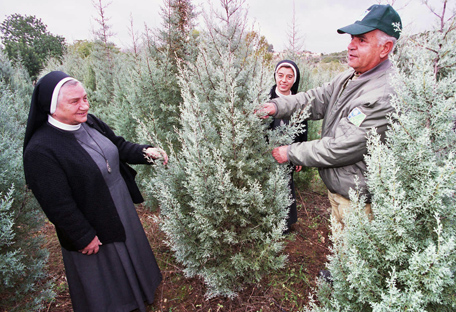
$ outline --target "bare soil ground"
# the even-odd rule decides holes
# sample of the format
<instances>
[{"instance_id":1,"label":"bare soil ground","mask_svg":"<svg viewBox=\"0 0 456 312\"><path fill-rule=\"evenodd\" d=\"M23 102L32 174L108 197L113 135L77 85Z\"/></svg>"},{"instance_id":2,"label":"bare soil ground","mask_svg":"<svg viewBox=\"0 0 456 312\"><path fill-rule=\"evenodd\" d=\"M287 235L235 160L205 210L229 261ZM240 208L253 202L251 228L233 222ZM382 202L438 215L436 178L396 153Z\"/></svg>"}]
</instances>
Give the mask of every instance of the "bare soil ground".
<instances>
[{"instance_id":1,"label":"bare soil ground","mask_svg":"<svg viewBox=\"0 0 456 312\"><path fill-rule=\"evenodd\" d=\"M278 311L282 312L301 311L308 301L308 297L316 283L316 277L319 271L324 268L329 250L330 242L328 238L329 224L329 216L328 211L329 203L327 197L318 193L304 190L297 193L298 212L298 221L290 235L286 236L286 248L284 252L288 255L288 266L279 272L271 272L270 276L265 276L260 283L246 286L244 290L234 299L222 298L215 298L207 300L204 296L206 289L203 281L198 278L185 278L181 265L176 262L171 251L163 241L165 236L160 230L154 218L159 212L151 212L142 207L138 207L138 212L163 276L163 280L157 291L154 303L148 307L148 311L228 311L232 312L249 311ZM45 230L46 238L46 247L50 250L49 269L50 274L56 286L57 296L54 301L50 302L47 311L57 312L72 311L61 255L60 247L51 224L46 224Z\"/></svg>"}]
</instances>

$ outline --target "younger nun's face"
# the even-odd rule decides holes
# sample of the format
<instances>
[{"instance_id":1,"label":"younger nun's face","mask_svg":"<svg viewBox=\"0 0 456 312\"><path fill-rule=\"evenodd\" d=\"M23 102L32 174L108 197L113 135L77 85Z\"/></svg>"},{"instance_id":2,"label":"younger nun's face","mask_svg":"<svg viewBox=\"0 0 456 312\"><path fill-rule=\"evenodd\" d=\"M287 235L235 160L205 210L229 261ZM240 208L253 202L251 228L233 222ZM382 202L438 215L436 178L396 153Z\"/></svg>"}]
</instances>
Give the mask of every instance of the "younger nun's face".
<instances>
[{"instance_id":1,"label":"younger nun's face","mask_svg":"<svg viewBox=\"0 0 456 312\"><path fill-rule=\"evenodd\" d=\"M290 95L290 90L293 86L295 77L292 68L288 67L281 67L276 73L276 82L278 91L283 95Z\"/></svg>"},{"instance_id":2,"label":"younger nun's face","mask_svg":"<svg viewBox=\"0 0 456 312\"><path fill-rule=\"evenodd\" d=\"M87 94L85 90L81 84L77 83L76 85L64 85L60 90L59 96L59 100L55 111L52 117L61 122L70 125L76 125L81 123L86 122L89 109L90 106L87 98Z\"/></svg>"}]
</instances>

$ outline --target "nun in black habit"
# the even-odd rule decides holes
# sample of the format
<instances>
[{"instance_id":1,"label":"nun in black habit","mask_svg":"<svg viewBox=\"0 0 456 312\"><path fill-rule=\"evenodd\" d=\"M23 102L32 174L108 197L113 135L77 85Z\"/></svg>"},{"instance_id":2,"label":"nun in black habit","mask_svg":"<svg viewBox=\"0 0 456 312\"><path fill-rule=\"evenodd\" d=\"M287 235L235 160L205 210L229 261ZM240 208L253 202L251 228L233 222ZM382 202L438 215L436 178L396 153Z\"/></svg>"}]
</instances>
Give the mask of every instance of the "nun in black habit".
<instances>
[{"instance_id":1,"label":"nun in black habit","mask_svg":"<svg viewBox=\"0 0 456 312\"><path fill-rule=\"evenodd\" d=\"M162 149L131 143L116 135L103 121L88 113L89 105L82 83L62 72L56 71L48 74L37 82L33 94L24 142L23 158L26 181L49 220L54 224L62 249L62 254L74 311L94 312L146 310L145 303L153 303L155 291L162 279L157 263L135 209L134 203L143 202L142 197L134 180L136 172L126 164L149 164L145 156L167 162L167 155Z\"/></svg>"},{"instance_id":2,"label":"nun in black habit","mask_svg":"<svg viewBox=\"0 0 456 312\"><path fill-rule=\"evenodd\" d=\"M274 73L274 77L276 84L270 89L270 99L273 99L282 96L292 95L297 94L300 80L300 72L298 67L292 60L281 60L276 66ZM291 229L292 224L296 223L297 219L296 196L293 178L294 171L298 172L303 168L300 166L295 166L290 172L289 183L289 187L291 191L293 202L288 208L287 229L284 233L287 234ZM274 129L280 126L289 124L289 120L273 118L271 125L271 129ZM303 131L294 139L294 143L307 141L307 131ZM307 130L307 121L305 121L305 127Z\"/></svg>"}]
</instances>

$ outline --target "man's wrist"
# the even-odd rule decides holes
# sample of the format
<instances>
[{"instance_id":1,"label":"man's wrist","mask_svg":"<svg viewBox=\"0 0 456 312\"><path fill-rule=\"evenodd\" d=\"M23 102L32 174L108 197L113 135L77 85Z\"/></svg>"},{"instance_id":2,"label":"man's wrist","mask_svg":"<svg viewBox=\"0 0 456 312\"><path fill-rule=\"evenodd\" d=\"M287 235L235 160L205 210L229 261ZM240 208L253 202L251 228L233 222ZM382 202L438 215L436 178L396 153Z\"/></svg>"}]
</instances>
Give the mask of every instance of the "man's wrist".
<instances>
[{"instance_id":1,"label":"man's wrist","mask_svg":"<svg viewBox=\"0 0 456 312\"><path fill-rule=\"evenodd\" d=\"M278 110L277 103L276 105L275 101L271 101L267 103L272 104L273 107L271 111L271 113L270 115L268 111L269 116L275 117L277 114Z\"/></svg>"}]
</instances>

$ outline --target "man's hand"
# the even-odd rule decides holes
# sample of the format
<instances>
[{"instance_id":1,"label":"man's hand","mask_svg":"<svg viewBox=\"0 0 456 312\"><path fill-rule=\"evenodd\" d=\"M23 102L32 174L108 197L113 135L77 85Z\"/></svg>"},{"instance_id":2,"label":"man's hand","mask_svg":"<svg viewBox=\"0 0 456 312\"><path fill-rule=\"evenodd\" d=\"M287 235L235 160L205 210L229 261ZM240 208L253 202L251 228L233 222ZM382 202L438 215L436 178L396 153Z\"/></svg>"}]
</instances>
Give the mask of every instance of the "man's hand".
<instances>
[{"instance_id":1,"label":"man's hand","mask_svg":"<svg viewBox=\"0 0 456 312\"><path fill-rule=\"evenodd\" d=\"M275 104L271 103L264 103L266 104L262 104L260 108L254 112L261 117L259 118L265 119L275 114L277 110Z\"/></svg>"},{"instance_id":2,"label":"man's hand","mask_svg":"<svg viewBox=\"0 0 456 312\"><path fill-rule=\"evenodd\" d=\"M166 152L163 149L155 147L150 147L145 150L146 155L151 158L155 160L158 159L163 159L163 163L165 166L168 162L168 156Z\"/></svg>"},{"instance_id":3,"label":"man's hand","mask_svg":"<svg viewBox=\"0 0 456 312\"><path fill-rule=\"evenodd\" d=\"M288 162L288 156L287 154L288 150L288 146L281 146L273 149L272 154L272 155L276 160L277 162L281 164L287 162Z\"/></svg>"},{"instance_id":4,"label":"man's hand","mask_svg":"<svg viewBox=\"0 0 456 312\"><path fill-rule=\"evenodd\" d=\"M97 236L93 237L95 238L83 249L78 251L86 255L90 255L98 253L99 249L99 246L102 245Z\"/></svg>"}]
</instances>

